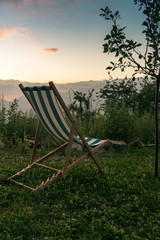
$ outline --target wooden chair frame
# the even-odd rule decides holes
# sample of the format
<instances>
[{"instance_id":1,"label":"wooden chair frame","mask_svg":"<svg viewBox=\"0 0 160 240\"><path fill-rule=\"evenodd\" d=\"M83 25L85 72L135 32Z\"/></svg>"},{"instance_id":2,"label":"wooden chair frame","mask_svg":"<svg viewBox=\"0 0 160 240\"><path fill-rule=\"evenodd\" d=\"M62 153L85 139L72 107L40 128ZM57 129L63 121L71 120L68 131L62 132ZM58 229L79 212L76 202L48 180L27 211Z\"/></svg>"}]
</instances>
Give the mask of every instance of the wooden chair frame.
<instances>
[{"instance_id":1,"label":"wooden chair frame","mask_svg":"<svg viewBox=\"0 0 160 240\"><path fill-rule=\"evenodd\" d=\"M69 141L63 144L62 145L58 139L52 136L56 143L57 143L58 147L41 158L35 161L36 152L39 135L41 127L42 124L40 120L39 120L36 132L35 139L30 165L15 174L8 179L8 180L16 183L29 189L33 191L38 191L47 186L53 182L60 177L61 177L65 178L66 176L68 171L69 171L83 161L90 155L99 169L102 174L103 170L97 158L94 153L104 146L109 140L104 141L102 144L98 145L92 149L88 144L80 130L76 122L70 113L67 107L55 86L53 82L49 82L49 89L53 91L60 104L71 123ZM46 181L41 183L38 187L34 188L31 187L17 181L13 179L13 178L21 175L33 168L33 167L38 166L46 168L52 170L57 173L52 175L52 177L47 179ZM70 155L73 142L73 138L75 132L78 134L81 139L84 146L87 150L87 152L82 156L73 162L71 160L71 156ZM62 170L53 168L42 164L40 163L42 162L55 154L60 151L62 151L62 152L65 156L65 161L64 166ZM32 106L34 109L34 107L31 100L29 95L21 83L19 86L22 91ZM63 149L66 148L66 150Z\"/></svg>"}]
</instances>

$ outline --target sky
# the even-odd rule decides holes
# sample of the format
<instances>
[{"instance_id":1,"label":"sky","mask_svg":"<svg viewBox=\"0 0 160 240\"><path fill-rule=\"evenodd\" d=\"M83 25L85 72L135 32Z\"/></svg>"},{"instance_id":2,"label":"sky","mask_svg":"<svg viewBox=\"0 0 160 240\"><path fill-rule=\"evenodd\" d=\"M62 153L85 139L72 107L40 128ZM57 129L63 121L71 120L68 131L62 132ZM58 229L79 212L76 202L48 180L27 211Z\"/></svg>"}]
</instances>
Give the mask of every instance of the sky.
<instances>
[{"instance_id":1,"label":"sky","mask_svg":"<svg viewBox=\"0 0 160 240\"><path fill-rule=\"evenodd\" d=\"M142 13L138 12L138 7L134 5L134 0L0 0L0 80L13 79L32 82L46 82L53 81L56 83L67 83L94 80L104 80L109 78L108 72L105 70L111 60L116 59L112 55L104 54L103 51L104 38L110 29L110 25L103 18L98 15L101 13L101 8L108 6L113 10L119 10L121 17L120 25L127 26L126 33L128 37L140 42L144 41L141 33ZM118 78L131 77L132 71L128 68L123 74L118 69L112 73L113 78Z\"/></svg>"}]
</instances>

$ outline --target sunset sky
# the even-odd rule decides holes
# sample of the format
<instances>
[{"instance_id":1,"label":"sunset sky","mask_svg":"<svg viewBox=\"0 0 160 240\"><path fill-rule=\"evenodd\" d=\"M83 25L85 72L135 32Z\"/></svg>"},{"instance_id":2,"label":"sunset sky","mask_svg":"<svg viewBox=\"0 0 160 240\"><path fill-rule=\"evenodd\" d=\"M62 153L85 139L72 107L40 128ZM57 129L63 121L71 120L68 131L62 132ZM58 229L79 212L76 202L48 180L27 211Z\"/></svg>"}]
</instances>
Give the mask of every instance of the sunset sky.
<instances>
[{"instance_id":1,"label":"sunset sky","mask_svg":"<svg viewBox=\"0 0 160 240\"><path fill-rule=\"evenodd\" d=\"M109 78L105 69L109 64L110 60L112 60L112 56L103 53L103 40L110 28L102 17L99 16L100 12L100 8L104 8L108 5L112 10L119 10L122 18L120 23L127 28L126 32L128 37L140 42L144 41L143 40L141 32L142 13L138 13L138 7L134 5L134 0L0 0L0 79L15 79L23 81L40 82L46 82L53 81L57 83L63 83L92 80L103 80ZM119 78L132 75L129 69L123 74L117 70L111 75L115 78Z\"/></svg>"}]
</instances>

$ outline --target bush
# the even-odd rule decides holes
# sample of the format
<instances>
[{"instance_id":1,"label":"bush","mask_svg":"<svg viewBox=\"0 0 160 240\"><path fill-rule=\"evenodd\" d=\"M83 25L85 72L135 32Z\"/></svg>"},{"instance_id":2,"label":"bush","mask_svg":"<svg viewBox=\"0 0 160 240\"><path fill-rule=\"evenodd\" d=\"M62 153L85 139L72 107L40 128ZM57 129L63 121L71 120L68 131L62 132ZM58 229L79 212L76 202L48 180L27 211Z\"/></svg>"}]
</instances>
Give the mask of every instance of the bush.
<instances>
[{"instance_id":1,"label":"bush","mask_svg":"<svg viewBox=\"0 0 160 240\"><path fill-rule=\"evenodd\" d=\"M102 139L122 140L128 143L136 137L136 115L129 111L128 107L126 107L124 103L120 108L118 105L114 104L108 104L105 110L105 113L100 113L93 117L91 116L84 121L80 118L77 119L79 125L85 136L90 137L94 137Z\"/></svg>"},{"instance_id":2,"label":"bush","mask_svg":"<svg viewBox=\"0 0 160 240\"><path fill-rule=\"evenodd\" d=\"M8 110L4 107L0 110L0 138L8 147L13 146L17 146L23 149L24 146L21 146L25 143L25 139L34 139L38 120L33 110L27 111L25 113L18 109L18 101L15 99L11 104ZM46 130L42 127L40 135L40 139L46 138L49 134Z\"/></svg>"},{"instance_id":3,"label":"bush","mask_svg":"<svg viewBox=\"0 0 160 240\"><path fill-rule=\"evenodd\" d=\"M112 104L107 105L105 112L106 119L105 123L104 130L105 137L114 140L122 140L128 143L129 142L134 138L135 138L135 119L136 121L135 115L131 112L129 111L128 107L124 106L126 105L122 103L122 106L120 107L114 103Z\"/></svg>"},{"instance_id":4,"label":"bush","mask_svg":"<svg viewBox=\"0 0 160 240\"><path fill-rule=\"evenodd\" d=\"M105 109L101 113L99 108L92 111L84 108L81 114L75 114L75 118L81 130L85 136L89 137L93 137L103 139L122 140L129 144L133 139L138 137L143 143L153 143L155 131L154 130L154 117L151 113L145 112L140 117L138 110L133 112L122 101L120 106L116 101L112 101L106 105ZM19 151L26 152L28 147L26 141L26 139L30 140L34 139L38 121L38 119L33 111L28 111L24 113L18 109L18 103L16 99L15 99L10 106L8 110L3 106L0 112L0 139L4 142L7 147L18 146ZM40 132L39 140L45 139L49 139L49 134L43 126Z\"/></svg>"},{"instance_id":5,"label":"bush","mask_svg":"<svg viewBox=\"0 0 160 240\"><path fill-rule=\"evenodd\" d=\"M24 140L20 139L22 138L17 138L16 142L17 146L17 151L20 153L26 154L31 153L30 143L29 143L28 139L24 138Z\"/></svg>"},{"instance_id":6,"label":"bush","mask_svg":"<svg viewBox=\"0 0 160 240\"><path fill-rule=\"evenodd\" d=\"M147 143L154 143L155 133L154 118L152 114L147 112L145 113L140 117L139 118L137 117L135 125L136 132L136 136L140 138L142 142L146 144Z\"/></svg>"}]
</instances>

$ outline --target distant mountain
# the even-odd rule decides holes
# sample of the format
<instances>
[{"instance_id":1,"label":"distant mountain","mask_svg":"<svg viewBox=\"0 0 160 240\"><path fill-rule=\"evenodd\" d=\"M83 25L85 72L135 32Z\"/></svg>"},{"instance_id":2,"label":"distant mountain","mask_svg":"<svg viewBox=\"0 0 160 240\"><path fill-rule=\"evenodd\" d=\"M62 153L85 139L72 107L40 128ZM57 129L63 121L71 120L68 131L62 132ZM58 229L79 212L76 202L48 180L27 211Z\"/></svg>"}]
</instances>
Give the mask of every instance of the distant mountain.
<instances>
[{"instance_id":1,"label":"distant mountain","mask_svg":"<svg viewBox=\"0 0 160 240\"><path fill-rule=\"evenodd\" d=\"M0 80L0 107L1 109L2 104L2 100L1 100L3 97L3 103L7 109L14 98L17 98L20 109L25 112L28 109L30 109L30 106L26 99L22 93L18 85L22 83L25 86L35 86L46 85L46 83L39 83L23 82L16 80L10 79L12 80ZM104 87L106 80L100 81L94 81L90 80L92 81L88 81L82 82L84 81L74 83L60 84L56 84L56 86L60 93L63 99L67 105L71 103L73 99L73 90L75 91L88 92L88 90L95 89L93 96L95 99L96 94L100 89Z\"/></svg>"}]
</instances>

